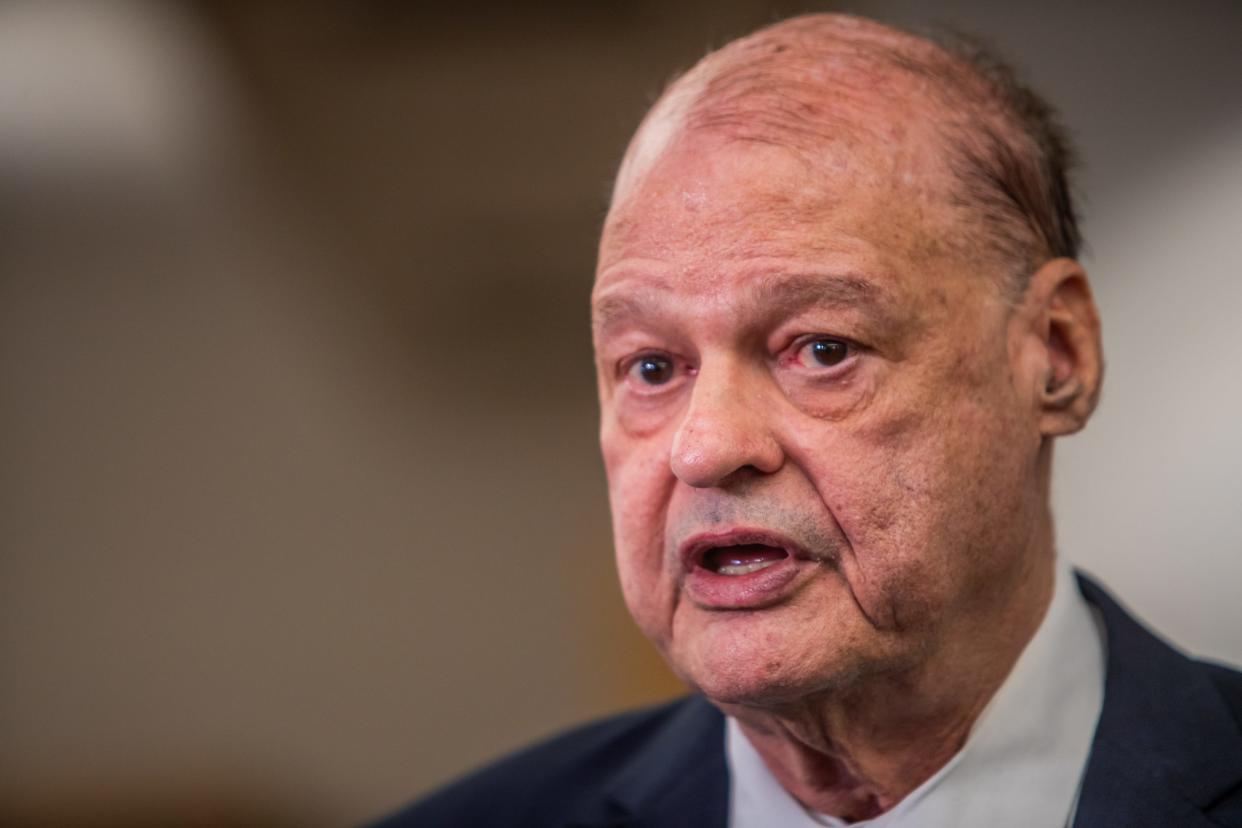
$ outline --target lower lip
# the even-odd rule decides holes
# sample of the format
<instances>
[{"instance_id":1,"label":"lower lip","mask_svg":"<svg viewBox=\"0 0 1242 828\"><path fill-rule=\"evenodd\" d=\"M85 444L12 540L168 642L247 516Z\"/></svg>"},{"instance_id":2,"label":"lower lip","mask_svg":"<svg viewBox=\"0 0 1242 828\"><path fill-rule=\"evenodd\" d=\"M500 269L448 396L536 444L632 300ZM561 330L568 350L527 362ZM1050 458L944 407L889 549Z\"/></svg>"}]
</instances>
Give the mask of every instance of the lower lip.
<instances>
[{"instance_id":1,"label":"lower lip","mask_svg":"<svg viewBox=\"0 0 1242 828\"><path fill-rule=\"evenodd\" d=\"M697 565L687 574L683 584L683 588L689 600L701 608L722 610L759 609L779 603L787 598L792 593L792 583L802 567L793 557L786 557L762 569L742 575L722 575Z\"/></svg>"}]
</instances>

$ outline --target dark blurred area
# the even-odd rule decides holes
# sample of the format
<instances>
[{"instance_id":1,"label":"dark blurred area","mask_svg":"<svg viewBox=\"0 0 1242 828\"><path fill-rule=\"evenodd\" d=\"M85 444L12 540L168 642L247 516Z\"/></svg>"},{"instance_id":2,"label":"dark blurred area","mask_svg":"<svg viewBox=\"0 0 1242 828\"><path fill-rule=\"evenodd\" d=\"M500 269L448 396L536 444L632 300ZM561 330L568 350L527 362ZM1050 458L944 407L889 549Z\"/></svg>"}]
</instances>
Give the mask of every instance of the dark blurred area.
<instances>
[{"instance_id":1,"label":"dark blurred area","mask_svg":"<svg viewBox=\"0 0 1242 828\"><path fill-rule=\"evenodd\" d=\"M784 15L837 4L601 2L418 4L371 2L10 2L0 6L0 578L0 823L7 825L348 825L376 816L480 762L569 723L681 692L628 620L614 581L604 480L598 457L587 301L610 180L629 136L667 78L725 40ZM1134 171L1171 191L1157 158L1226 158L1236 181L1242 113L1236 94L1238 5L1206 2L1139 12L1126 5L1031 4L1000 10L985 3L855 3L847 9L904 24L943 20L990 34L1060 101L1088 147L1088 237L1109 240L1113 225L1093 222L1098 207L1148 202ZM1239 475L1229 458L1240 394L1204 404L1223 419L1191 423L1205 467L1209 490L1203 555L1220 557L1211 539L1242 537L1232 497ZM1200 645L1237 659L1242 643L1211 602L1231 600L1221 585L1179 629ZM1154 589L1148 608L1175 630L1186 597ZM1089 499L1069 499L1065 524L1094 547ZM1236 232L1193 246L1236 272ZM1135 301L1108 282L1128 264L1102 259L1104 311ZM1131 445L1112 437L1087 450L1080 470ZM1233 322L1188 321L1225 338L1239 357ZM1233 570L1207 568L1205 581L1234 583ZM1212 290L1239 291L1209 267ZM1109 418L1132 411L1120 391ZM1154 364L1139 355L1135 383ZM1200 189L1188 203L1216 204Z\"/></svg>"}]
</instances>

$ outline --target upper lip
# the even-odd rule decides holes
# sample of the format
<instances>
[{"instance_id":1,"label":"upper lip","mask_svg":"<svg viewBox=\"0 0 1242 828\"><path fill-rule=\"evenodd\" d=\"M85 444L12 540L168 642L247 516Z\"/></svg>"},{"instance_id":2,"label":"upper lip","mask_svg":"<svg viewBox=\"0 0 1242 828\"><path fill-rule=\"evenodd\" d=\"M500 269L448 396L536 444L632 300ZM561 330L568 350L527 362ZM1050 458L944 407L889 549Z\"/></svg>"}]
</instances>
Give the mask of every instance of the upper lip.
<instances>
[{"instance_id":1,"label":"upper lip","mask_svg":"<svg viewBox=\"0 0 1242 828\"><path fill-rule=\"evenodd\" d=\"M792 558L801 558L806 559L811 557L806 549L785 535L767 529L749 528L735 528L727 530L698 533L684 540L679 548L680 559L686 571L690 571L701 564L707 551L714 548L754 544L758 544L781 548Z\"/></svg>"}]
</instances>

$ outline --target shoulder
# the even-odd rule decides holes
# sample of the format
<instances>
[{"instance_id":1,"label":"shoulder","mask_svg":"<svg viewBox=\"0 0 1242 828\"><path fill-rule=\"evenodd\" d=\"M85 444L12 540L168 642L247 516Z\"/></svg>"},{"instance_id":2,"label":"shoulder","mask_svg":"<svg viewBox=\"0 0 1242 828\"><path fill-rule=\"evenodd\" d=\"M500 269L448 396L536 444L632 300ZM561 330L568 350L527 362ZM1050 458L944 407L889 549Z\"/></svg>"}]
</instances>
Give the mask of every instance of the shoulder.
<instances>
[{"instance_id":1,"label":"shoulder","mask_svg":"<svg viewBox=\"0 0 1242 828\"><path fill-rule=\"evenodd\" d=\"M499 760L456 781L375 824L372 828L404 828L408 826L464 826L550 824L597 803L608 786L642 755L656 749L671 729L683 726L690 718L702 722L718 715L703 699L689 696L671 703L645 708L582 725Z\"/></svg>"},{"instance_id":2,"label":"shoulder","mask_svg":"<svg viewBox=\"0 0 1242 828\"><path fill-rule=\"evenodd\" d=\"M1106 635L1106 670L1104 703L1081 788L1077 824L1185 824L1191 813L1203 818L1194 824L1242 825L1242 674L1231 668L1191 658L1144 626L1101 586L1080 574L1078 583L1085 598L1100 612Z\"/></svg>"},{"instance_id":3,"label":"shoulder","mask_svg":"<svg viewBox=\"0 0 1242 828\"><path fill-rule=\"evenodd\" d=\"M1197 662L1206 673L1233 716L1234 720L1242 730L1242 671L1227 665L1215 662L1202 660Z\"/></svg>"},{"instance_id":4,"label":"shoulder","mask_svg":"<svg viewBox=\"0 0 1242 828\"><path fill-rule=\"evenodd\" d=\"M1120 693L1125 686L1140 685L1147 697L1169 693L1168 701L1192 702L1218 709L1222 703L1235 723L1242 725L1242 673L1235 667L1211 660L1194 658L1153 631L1101 585L1080 572L1077 577L1083 597L1098 610L1104 625L1110 689ZM1186 682L1193 681L1198 694L1190 693Z\"/></svg>"}]
</instances>

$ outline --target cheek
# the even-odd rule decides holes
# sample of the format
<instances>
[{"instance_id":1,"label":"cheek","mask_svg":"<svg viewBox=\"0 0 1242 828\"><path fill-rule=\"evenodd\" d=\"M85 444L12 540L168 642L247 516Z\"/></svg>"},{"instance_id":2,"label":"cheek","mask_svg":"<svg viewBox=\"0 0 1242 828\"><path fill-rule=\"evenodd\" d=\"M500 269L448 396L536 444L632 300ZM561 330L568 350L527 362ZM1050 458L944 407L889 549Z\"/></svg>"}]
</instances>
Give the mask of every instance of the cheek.
<instances>
[{"instance_id":1,"label":"cheek","mask_svg":"<svg viewBox=\"0 0 1242 828\"><path fill-rule=\"evenodd\" d=\"M963 593L986 588L1002 567L1011 566L1028 523L1022 494L1031 481L1031 460L1037 450L1015 438L1014 426L991 405L975 400L956 405L944 399L899 410L873 411L876 416L829 441L821 441L812 472L819 494L849 543L841 569L861 607L883 627L899 628L931 624Z\"/></svg>"},{"instance_id":2,"label":"cheek","mask_svg":"<svg viewBox=\"0 0 1242 828\"><path fill-rule=\"evenodd\" d=\"M921 607L931 601L932 578L928 572L936 567L930 551L936 546L936 502L923 456L912 446L901 446L885 441L873 441L865 435L851 434L832 442L832 451L813 474L819 495L846 540L840 563L841 572L857 602L871 620L885 630L900 627Z\"/></svg>"},{"instance_id":3,"label":"cheek","mask_svg":"<svg viewBox=\"0 0 1242 828\"><path fill-rule=\"evenodd\" d=\"M643 632L661 646L666 638L674 607L675 583L665 557L664 528L673 479L668 466L668 449L657 440L606 439L602 441L613 518L614 544L620 583L627 606Z\"/></svg>"}]
</instances>

